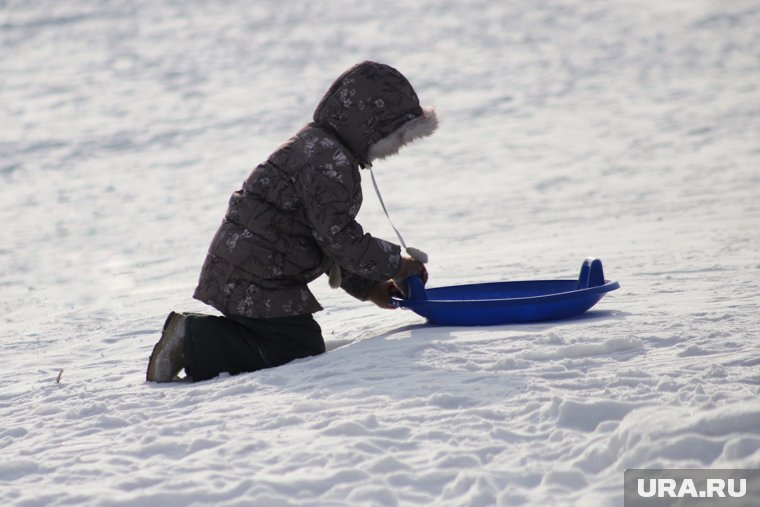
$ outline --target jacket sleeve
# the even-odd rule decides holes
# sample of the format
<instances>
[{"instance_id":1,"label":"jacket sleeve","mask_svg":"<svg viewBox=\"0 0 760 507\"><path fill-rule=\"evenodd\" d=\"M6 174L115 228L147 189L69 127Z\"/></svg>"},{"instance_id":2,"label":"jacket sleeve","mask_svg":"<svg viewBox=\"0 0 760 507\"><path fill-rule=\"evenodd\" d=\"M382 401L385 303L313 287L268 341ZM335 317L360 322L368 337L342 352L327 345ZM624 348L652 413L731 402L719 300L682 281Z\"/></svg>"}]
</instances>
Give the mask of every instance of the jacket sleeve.
<instances>
[{"instance_id":1,"label":"jacket sleeve","mask_svg":"<svg viewBox=\"0 0 760 507\"><path fill-rule=\"evenodd\" d=\"M366 301L371 290L378 281L373 280L345 271L342 274L341 288L350 295L362 301Z\"/></svg>"},{"instance_id":2,"label":"jacket sleeve","mask_svg":"<svg viewBox=\"0 0 760 507\"><path fill-rule=\"evenodd\" d=\"M301 172L298 179L299 191L313 236L326 256L336 261L344 270L369 280L378 281L390 279L397 273L401 259L399 246L365 233L355 219L361 204L361 190L358 171L338 145L314 153Z\"/></svg>"}]
</instances>

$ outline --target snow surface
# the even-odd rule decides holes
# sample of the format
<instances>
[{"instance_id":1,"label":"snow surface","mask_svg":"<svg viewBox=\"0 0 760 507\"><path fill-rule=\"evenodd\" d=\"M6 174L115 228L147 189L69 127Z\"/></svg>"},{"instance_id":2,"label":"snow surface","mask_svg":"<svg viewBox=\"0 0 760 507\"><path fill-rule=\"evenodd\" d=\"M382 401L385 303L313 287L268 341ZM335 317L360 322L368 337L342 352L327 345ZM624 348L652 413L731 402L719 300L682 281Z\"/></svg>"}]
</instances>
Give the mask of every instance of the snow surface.
<instances>
[{"instance_id":1,"label":"snow surface","mask_svg":"<svg viewBox=\"0 0 760 507\"><path fill-rule=\"evenodd\" d=\"M757 330L760 298L760 3L756 0L560 0L372 2L104 0L9 0L0 3L0 477L1 506L559 505L622 506L623 469L654 467L760 467L760 344ZM325 88L345 68L365 58L390 63L408 75L424 103L437 104L444 122L438 133L377 166L376 173L393 217L408 241L430 253L431 286L519 279L574 278L585 256L598 256L621 286L581 318L547 323L480 328L430 327L412 312L381 310L329 289L325 277L311 285L327 310L317 315L331 352L267 371L193 384L151 385L144 383L146 361L168 310L209 311L190 298L205 251L232 193L255 165L306 122ZM366 179L361 224L378 236L394 239Z\"/></svg>"}]
</instances>

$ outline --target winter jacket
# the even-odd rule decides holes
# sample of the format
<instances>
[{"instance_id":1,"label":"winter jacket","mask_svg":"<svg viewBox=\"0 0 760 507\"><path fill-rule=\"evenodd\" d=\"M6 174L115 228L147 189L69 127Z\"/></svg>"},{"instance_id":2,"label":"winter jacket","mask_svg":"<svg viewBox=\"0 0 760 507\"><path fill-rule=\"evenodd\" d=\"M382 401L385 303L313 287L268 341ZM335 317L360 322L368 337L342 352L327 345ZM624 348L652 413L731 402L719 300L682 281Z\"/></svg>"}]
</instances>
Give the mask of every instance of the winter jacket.
<instances>
[{"instance_id":1,"label":"winter jacket","mask_svg":"<svg viewBox=\"0 0 760 507\"><path fill-rule=\"evenodd\" d=\"M373 160L396 153L401 146L416 138L430 135L438 125L435 109L421 107L415 92L405 77L389 66L372 62L364 62L351 68L338 78L324 96L315 111L312 121L252 171L239 190L232 194L226 214L210 245L194 296L225 314L256 318L268 318L309 314L323 309L306 286L333 266L341 268L340 286L354 297L365 299L375 282L392 278L400 266L400 247L366 233L355 219L362 202L359 168L369 166Z\"/></svg>"}]
</instances>

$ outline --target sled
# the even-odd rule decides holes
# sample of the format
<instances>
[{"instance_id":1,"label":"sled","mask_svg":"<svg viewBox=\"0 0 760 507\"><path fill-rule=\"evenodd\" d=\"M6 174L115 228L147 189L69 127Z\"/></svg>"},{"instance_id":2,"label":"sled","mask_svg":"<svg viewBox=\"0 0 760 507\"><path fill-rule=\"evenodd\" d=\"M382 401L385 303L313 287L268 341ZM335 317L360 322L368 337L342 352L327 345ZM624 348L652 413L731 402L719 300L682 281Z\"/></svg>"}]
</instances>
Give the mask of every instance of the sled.
<instances>
[{"instance_id":1,"label":"sled","mask_svg":"<svg viewBox=\"0 0 760 507\"><path fill-rule=\"evenodd\" d=\"M477 326L544 321L565 318L581 314L595 305L606 293L619 288L618 282L605 279L600 259L589 258L584 261L578 279L570 280L546 280L487 283L430 288L425 288L421 279L415 276L408 279L407 297L392 297L391 304L397 307L408 309L427 319L429 324L451 326Z\"/></svg>"}]
</instances>

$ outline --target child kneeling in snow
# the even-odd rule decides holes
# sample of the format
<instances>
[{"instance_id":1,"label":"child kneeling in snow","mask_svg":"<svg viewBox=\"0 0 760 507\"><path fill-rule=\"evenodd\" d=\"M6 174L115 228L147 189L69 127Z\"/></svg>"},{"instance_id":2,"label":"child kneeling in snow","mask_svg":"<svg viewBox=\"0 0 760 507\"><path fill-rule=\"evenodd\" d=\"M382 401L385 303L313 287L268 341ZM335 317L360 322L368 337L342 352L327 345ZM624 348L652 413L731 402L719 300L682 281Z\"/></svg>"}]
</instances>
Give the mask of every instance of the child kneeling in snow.
<instances>
[{"instance_id":1,"label":"child kneeling in snow","mask_svg":"<svg viewBox=\"0 0 760 507\"><path fill-rule=\"evenodd\" d=\"M415 259L401 255L399 246L367 234L355 220L362 201L359 168L371 167L372 160L395 154L404 143L432 134L439 123L434 109L420 106L415 90L401 73L386 65L367 61L350 68L333 83L314 112L313 120L253 171L240 189L232 194L226 215L209 248L193 297L219 310L224 316L170 313L149 360L147 381L171 382L183 367L192 381L210 379L225 371L234 374L277 366L299 358L326 352L321 330L311 314L322 309L306 285L328 271L331 286L340 287L353 296L388 309L397 283L415 274L425 274L424 253Z\"/></svg>"}]
</instances>

